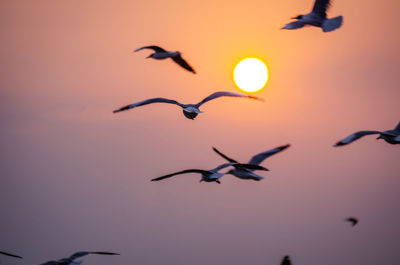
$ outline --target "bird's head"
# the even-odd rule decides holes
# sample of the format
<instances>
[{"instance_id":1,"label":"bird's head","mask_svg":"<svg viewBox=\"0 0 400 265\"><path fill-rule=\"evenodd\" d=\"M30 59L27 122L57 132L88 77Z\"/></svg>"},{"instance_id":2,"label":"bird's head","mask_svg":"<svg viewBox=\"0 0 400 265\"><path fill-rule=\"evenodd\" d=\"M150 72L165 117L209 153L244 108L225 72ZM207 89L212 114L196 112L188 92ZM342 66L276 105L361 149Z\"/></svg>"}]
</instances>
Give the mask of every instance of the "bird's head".
<instances>
[{"instance_id":1,"label":"bird's head","mask_svg":"<svg viewBox=\"0 0 400 265\"><path fill-rule=\"evenodd\" d=\"M303 15L299 15L295 17L290 18L293 19L302 19L303 17Z\"/></svg>"}]
</instances>

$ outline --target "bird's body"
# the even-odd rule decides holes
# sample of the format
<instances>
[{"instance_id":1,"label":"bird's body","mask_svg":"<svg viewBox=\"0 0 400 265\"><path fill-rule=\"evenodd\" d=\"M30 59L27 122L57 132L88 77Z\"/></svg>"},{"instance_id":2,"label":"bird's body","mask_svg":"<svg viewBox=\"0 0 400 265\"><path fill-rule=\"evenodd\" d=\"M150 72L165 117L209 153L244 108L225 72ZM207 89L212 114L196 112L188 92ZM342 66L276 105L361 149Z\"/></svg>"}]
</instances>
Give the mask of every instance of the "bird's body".
<instances>
[{"instance_id":1,"label":"bird's body","mask_svg":"<svg viewBox=\"0 0 400 265\"><path fill-rule=\"evenodd\" d=\"M232 166L236 168L243 168L252 169L263 170L267 170L266 168L256 165L247 164L233 163L225 163L215 168L210 170L194 169L190 169L177 172L152 179L151 181L157 181L172 177L176 175L179 175L189 173L197 173L201 174L201 177L200 182L215 182L219 184L220 184L219 178L220 179L226 173L220 173L219 171L227 167Z\"/></svg>"},{"instance_id":2,"label":"bird's body","mask_svg":"<svg viewBox=\"0 0 400 265\"><path fill-rule=\"evenodd\" d=\"M56 261L49 261L45 263L41 264L42 265L78 265L82 263L83 262L82 260L78 261L74 261L77 259L90 254L107 255L119 255L118 253L106 252L100 252L84 251L80 251L82 252L77 252L70 256L71 257L61 259Z\"/></svg>"},{"instance_id":3,"label":"bird's body","mask_svg":"<svg viewBox=\"0 0 400 265\"><path fill-rule=\"evenodd\" d=\"M357 218L351 217L350 217L346 219L346 221L351 223L353 227L359 222Z\"/></svg>"},{"instance_id":4,"label":"bird's body","mask_svg":"<svg viewBox=\"0 0 400 265\"><path fill-rule=\"evenodd\" d=\"M143 49L150 49L154 51L154 52L147 57L145 58L152 58L158 60L162 60L170 58L176 63L182 67L183 68L195 74L196 73L194 69L183 59L180 52L178 51L168 51L158 46L146 46L136 49L135 52L139 51Z\"/></svg>"},{"instance_id":5,"label":"bird's body","mask_svg":"<svg viewBox=\"0 0 400 265\"><path fill-rule=\"evenodd\" d=\"M223 91L219 91L221 92L216 92L210 95L198 103L196 104L182 104L174 100L167 99L163 98L154 98L145 100L132 104L123 107L114 111L116 113L127 110L137 107L153 103L166 103L173 104L177 105L181 107L183 111L183 113L188 119L192 119L196 118L199 113L202 113L199 108L200 106L209 101L221 97L238 97L254 99L261 100L261 99L253 96L242 94L231 92Z\"/></svg>"},{"instance_id":6,"label":"bird's body","mask_svg":"<svg viewBox=\"0 0 400 265\"><path fill-rule=\"evenodd\" d=\"M22 259L22 257L17 255L5 252L1 251L0 250L0 254L7 256L18 258Z\"/></svg>"},{"instance_id":7,"label":"bird's body","mask_svg":"<svg viewBox=\"0 0 400 265\"><path fill-rule=\"evenodd\" d=\"M263 179L263 177L259 175L254 173L254 169L242 168L235 168L230 170L225 174L229 174L233 175L238 178L247 180L248 179L259 181ZM258 154L252 157L248 163L254 165L258 165L267 158L288 148L291 145L286 145L282 146L263 152ZM225 155L215 148L213 148L214 151L221 156L227 160L232 163L238 163L237 161Z\"/></svg>"},{"instance_id":8,"label":"bird's body","mask_svg":"<svg viewBox=\"0 0 400 265\"><path fill-rule=\"evenodd\" d=\"M293 18L297 20L287 24L281 29L288 29L288 30L301 28L308 25L322 28L323 32L329 32L334 30L338 28L342 25L343 21L343 17L341 16L329 19L327 17L326 12L330 5L330 0L315 0L315 2L312 10L309 14L299 15Z\"/></svg>"},{"instance_id":9,"label":"bird's body","mask_svg":"<svg viewBox=\"0 0 400 265\"><path fill-rule=\"evenodd\" d=\"M364 136L369 135L374 135L372 134L380 135L376 138L378 139L382 139L386 141L387 143L392 144L400 144L400 121L397 126L392 130L382 131L359 131L354 133L350 135L338 142L334 145L336 147L346 145L351 143L354 141L359 139Z\"/></svg>"}]
</instances>

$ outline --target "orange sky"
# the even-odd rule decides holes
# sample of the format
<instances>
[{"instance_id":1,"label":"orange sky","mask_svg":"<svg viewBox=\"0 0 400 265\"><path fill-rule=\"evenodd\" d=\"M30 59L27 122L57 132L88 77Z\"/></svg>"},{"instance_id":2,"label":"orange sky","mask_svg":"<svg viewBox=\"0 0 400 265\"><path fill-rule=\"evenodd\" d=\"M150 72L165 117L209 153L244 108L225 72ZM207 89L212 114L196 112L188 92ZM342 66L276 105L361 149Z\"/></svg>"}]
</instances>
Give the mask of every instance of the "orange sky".
<instances>
[{"instance_id":1,"label":"orange sky","mask_svg":"<svg viewBox=\"0 0 400 265\"><path fill-rule=\"evenodd\" d=\"M293 16L310 11L312 0L184 1L93 1L26 1L4 0L0 4L0 59L0 136L1 167L0 204L0 249L24 256L25 261L3 260L9 264L36 264L66 256L77 250L99 250L120 252L121 257L87 257L84 264L230 264L278 264L285 254L291 255L294 264L396 265L398 258L400 212L396 204L399 200L399 148L370 136L343 148L333 148L332 144L356 130L391 130L399 122L400 40L398 32L399 1L353 1L335 0L328 16L344 15L344 24L339 30L325 34L319 29L309 28L293 31L278 30ZM147 106L116 115L111 111L126 104L152 97L165 97L192 104L218 89L239 92L232 79L233 68L241 58L255 56L268 63L270 76L266 87L255 95L264 98L265 102L224 98L203 105L203 113L193 121L185 118L177 107L163 104ZM224 161L211 151L212 145L244 163L256 153L287 143L292 145L288 150L262 163L271 170L261 182L245 181L229 176L222 177L222 184L198 183L199 177L194 175L181 176L162 183L150 183L151 178L187 168L211 169ZM145 60L148 52L131 53L135 48L152 44L180 51L199 74L192 75L170 61ZM353 229L342 220L348 216L360 217L360 225Z\"/></svg>"}]
</instances>

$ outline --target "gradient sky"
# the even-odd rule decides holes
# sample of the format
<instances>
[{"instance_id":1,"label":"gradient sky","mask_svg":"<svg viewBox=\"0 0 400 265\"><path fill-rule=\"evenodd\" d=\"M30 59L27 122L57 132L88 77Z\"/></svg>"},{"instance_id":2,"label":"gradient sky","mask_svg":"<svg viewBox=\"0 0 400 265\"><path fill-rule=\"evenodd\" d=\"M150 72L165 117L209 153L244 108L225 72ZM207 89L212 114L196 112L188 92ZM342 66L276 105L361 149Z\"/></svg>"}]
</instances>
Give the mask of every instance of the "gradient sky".
<instances>
[{"instance_id":1,"label":"gradient sky","mask_svg":"<svg viewBox=\"0 0 400 265\"><path fill-rule=\"evenodd\" d=\"M67 256L78 250L114 251L123 254L118 257L86 257L84 265L166 264L275 265L288 253L295 265L397 265L400 241L400 174L400 148L369 136L343 148L332 148L334 143L355 131L367 129L392 129L399 122L400 42L398 15L400 1L356 1L336 0L328 16L344 15L344 24L339 30L325 34L318 28L306 28L295 31L278 30L293 16L310 11L313 0L182 1L28 0L1 0L0 5L0 123L1 184L0 189L0 249L24 256L24 261L1 258L4 265L37 264ZM204 112L194 121L186 119L176 106L157 104L118 114L112 114L113 109L150 97L168 97L187 103L197 102L216 90L238 91L232 80L233 67L241 58L255 56L269 64L270 78L267 86L255 95L264 98L265 102L227 98L208 103L201 108ZM151 178L188 168L210 169L225 161L211 151L212 146L245 163L253 154L288 143L292 145L288 150L265 161L263 165L270 169L262 182L246 181L229 176L223 177L222 184L200 183L198 175L187 175L156 183L150 182ZM132 53L132 49L152 44L180 51L199 74L194 75L179 68L171 61L145 60L149 52ZM355 229L342 220L349 216L357 216L361 221Z\"/></svg>"}]
</instances>

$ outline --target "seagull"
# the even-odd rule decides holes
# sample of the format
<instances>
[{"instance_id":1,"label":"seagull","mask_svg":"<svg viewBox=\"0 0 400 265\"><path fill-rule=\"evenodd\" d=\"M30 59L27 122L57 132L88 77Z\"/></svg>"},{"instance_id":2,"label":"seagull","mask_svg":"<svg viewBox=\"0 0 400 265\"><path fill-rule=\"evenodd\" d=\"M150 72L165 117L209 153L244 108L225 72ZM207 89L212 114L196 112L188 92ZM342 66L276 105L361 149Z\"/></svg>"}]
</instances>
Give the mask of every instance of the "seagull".
<instances>
[{"instance_id":1,"label":"seagull","mask_svg":"<svg viewBox=\"0 0 400 265\"><path fill-rule=\"evenodd\" d=\"M241 179L251 179L256 181L260 181L264 178L252 172L255 170L251 169L242 167L241 168L235 167L236 168L230 170L225 174L230 174L235 176ZM252 157L248 163L254 165L258 165L262 162L267 158L284 150L290 146L291 145L287 144L258 154ZM237 161L227 156L222 153L217 149L213 146L213 150L218 154L227 160L232 163L238 163Z\"/></svg>"},{"instance_id":2,"label":"seagull","mask_svg":"<svg viewBox=\"0 0 400 265\"><path fill-rule=\"evenodd\" d=\"M287 255L288 256L284 256L283 261L282 259L281 265L291 265L292 264L289 256Z\"/></svg>"},{"instance_id":3,"label":"seagull","mask_svg":"<svg viewBox=\"0 0 400 265\"><path fill-rule=\"evenodd\" d=\"M6 252L0 251L0 254L8 256L22 259L22 257L17 255L11 254Z\"/></svg>"},{"instance_id":4,"label":"seagull","mask_svg":"<svg viewBox=\"0 0 400 265\"><path fill-rule=\"evenodd\" d=\"M45 263L41 264L42 265L78 265L82 263L83 262L82 260L78 261L75 261L75 259L80 258L87 255L91 254L108 255L120 255L120 254L108 252L100 252L84 251L80 251L82 252L77 252L69 257L68 258L64 258L57 261L49 261Z\"/></svg>"},{"instance_id":5,"label":"seagull","mask_svg":"<svg viewBox=\"0 0 400 265\"><path fill-rule=\"evenodd\" d=\"M298 19L295 21L287 24L281 29L288 29L288 30L301 28L307 25L314 26L322 28L323 32L329 32L335 30L341 26L343 21L343 17L339 16L334 18L328 19L326 12L330 5L331 0L315 0L315 2L312 10L310 13L303 15L299 15L296 17L291 18L294 19Z\"/></svg>"},{"instance_id":6,"label":"seagull","mask_svg":"<svg viewBox=\"0 0 400 265\"><path fill-rule=\"evenodd\" d=\"M347 221L351 223L353 227L359 222L358 219L357 219L353 217L350 217L345 220L346 221Z\"/></svg>"},{"instance_id":7,"label":"seagull","mask_svg":"<svg viewBox=\"0 0 400 265\"><path fill-rule=\"evenodd\" d=\"M193 73L194 74L196 74L195 70L181 57L181 53L178 51L167 51L162 48L158 46L144 46L133 51L137 52L144 49L149 49L154 50L154 53L150 54L147 58L151 58L159 60L170 58L176 63L185 69Z\"/></svg>"},{"instance_id":8,"label":"seagull","mask_svg":"<svg viewBox=\"0 0 400 265\"><path fill-rule=\"evenodd\" d=\"M378 131L359 131L352 134L348 136L342 140L336 143L334 146L335 147L346 145L366 135L379 134L379 136L375 139L382 139L386 141L387 143L392 144L400 144L400 121L397 126L392 130L382 131L384 132Z\"/></svg>"},{"instance_id":9,"label":"seagull","mask_svg":"<svg viewBox=\"0 0 400 265\"><path fill-rule=\"evenodd\" d=\"M176 175L184 174L189 173L198 173L202 175L200 182L215 182L219 184L221 184L222 183L218 180L226 173L221 173L217 172L227 167L232 166L239 169L246 168L246 169L259 170L269 170L259 165L244 164L236 163L225 163L215 168L210 170L194 169L190 169L177 172L156 178L155 178L150 181L157 181L172 177Z\"/></svg>"},{"instance_id":10,"label":"seagull","mask_svg":"<svg viewBox=\"0 0 400 265\"><path fill-rule=\"evenodd\" d=\"M194 119L199 113L203 113L198 109L201 105L211 100L221 97L239 97L252 99L261 100L262 102L262 99L254 96L225 91L220 91L212 94L207 97L198 103L196 104L182 104L174 100L162 98L153 98L145 100L125 106L112 112L116 113L137 107L153 103L164 103L175 104L181 107L186 118L194 120Z\"/></svg>"}]
</instances>

